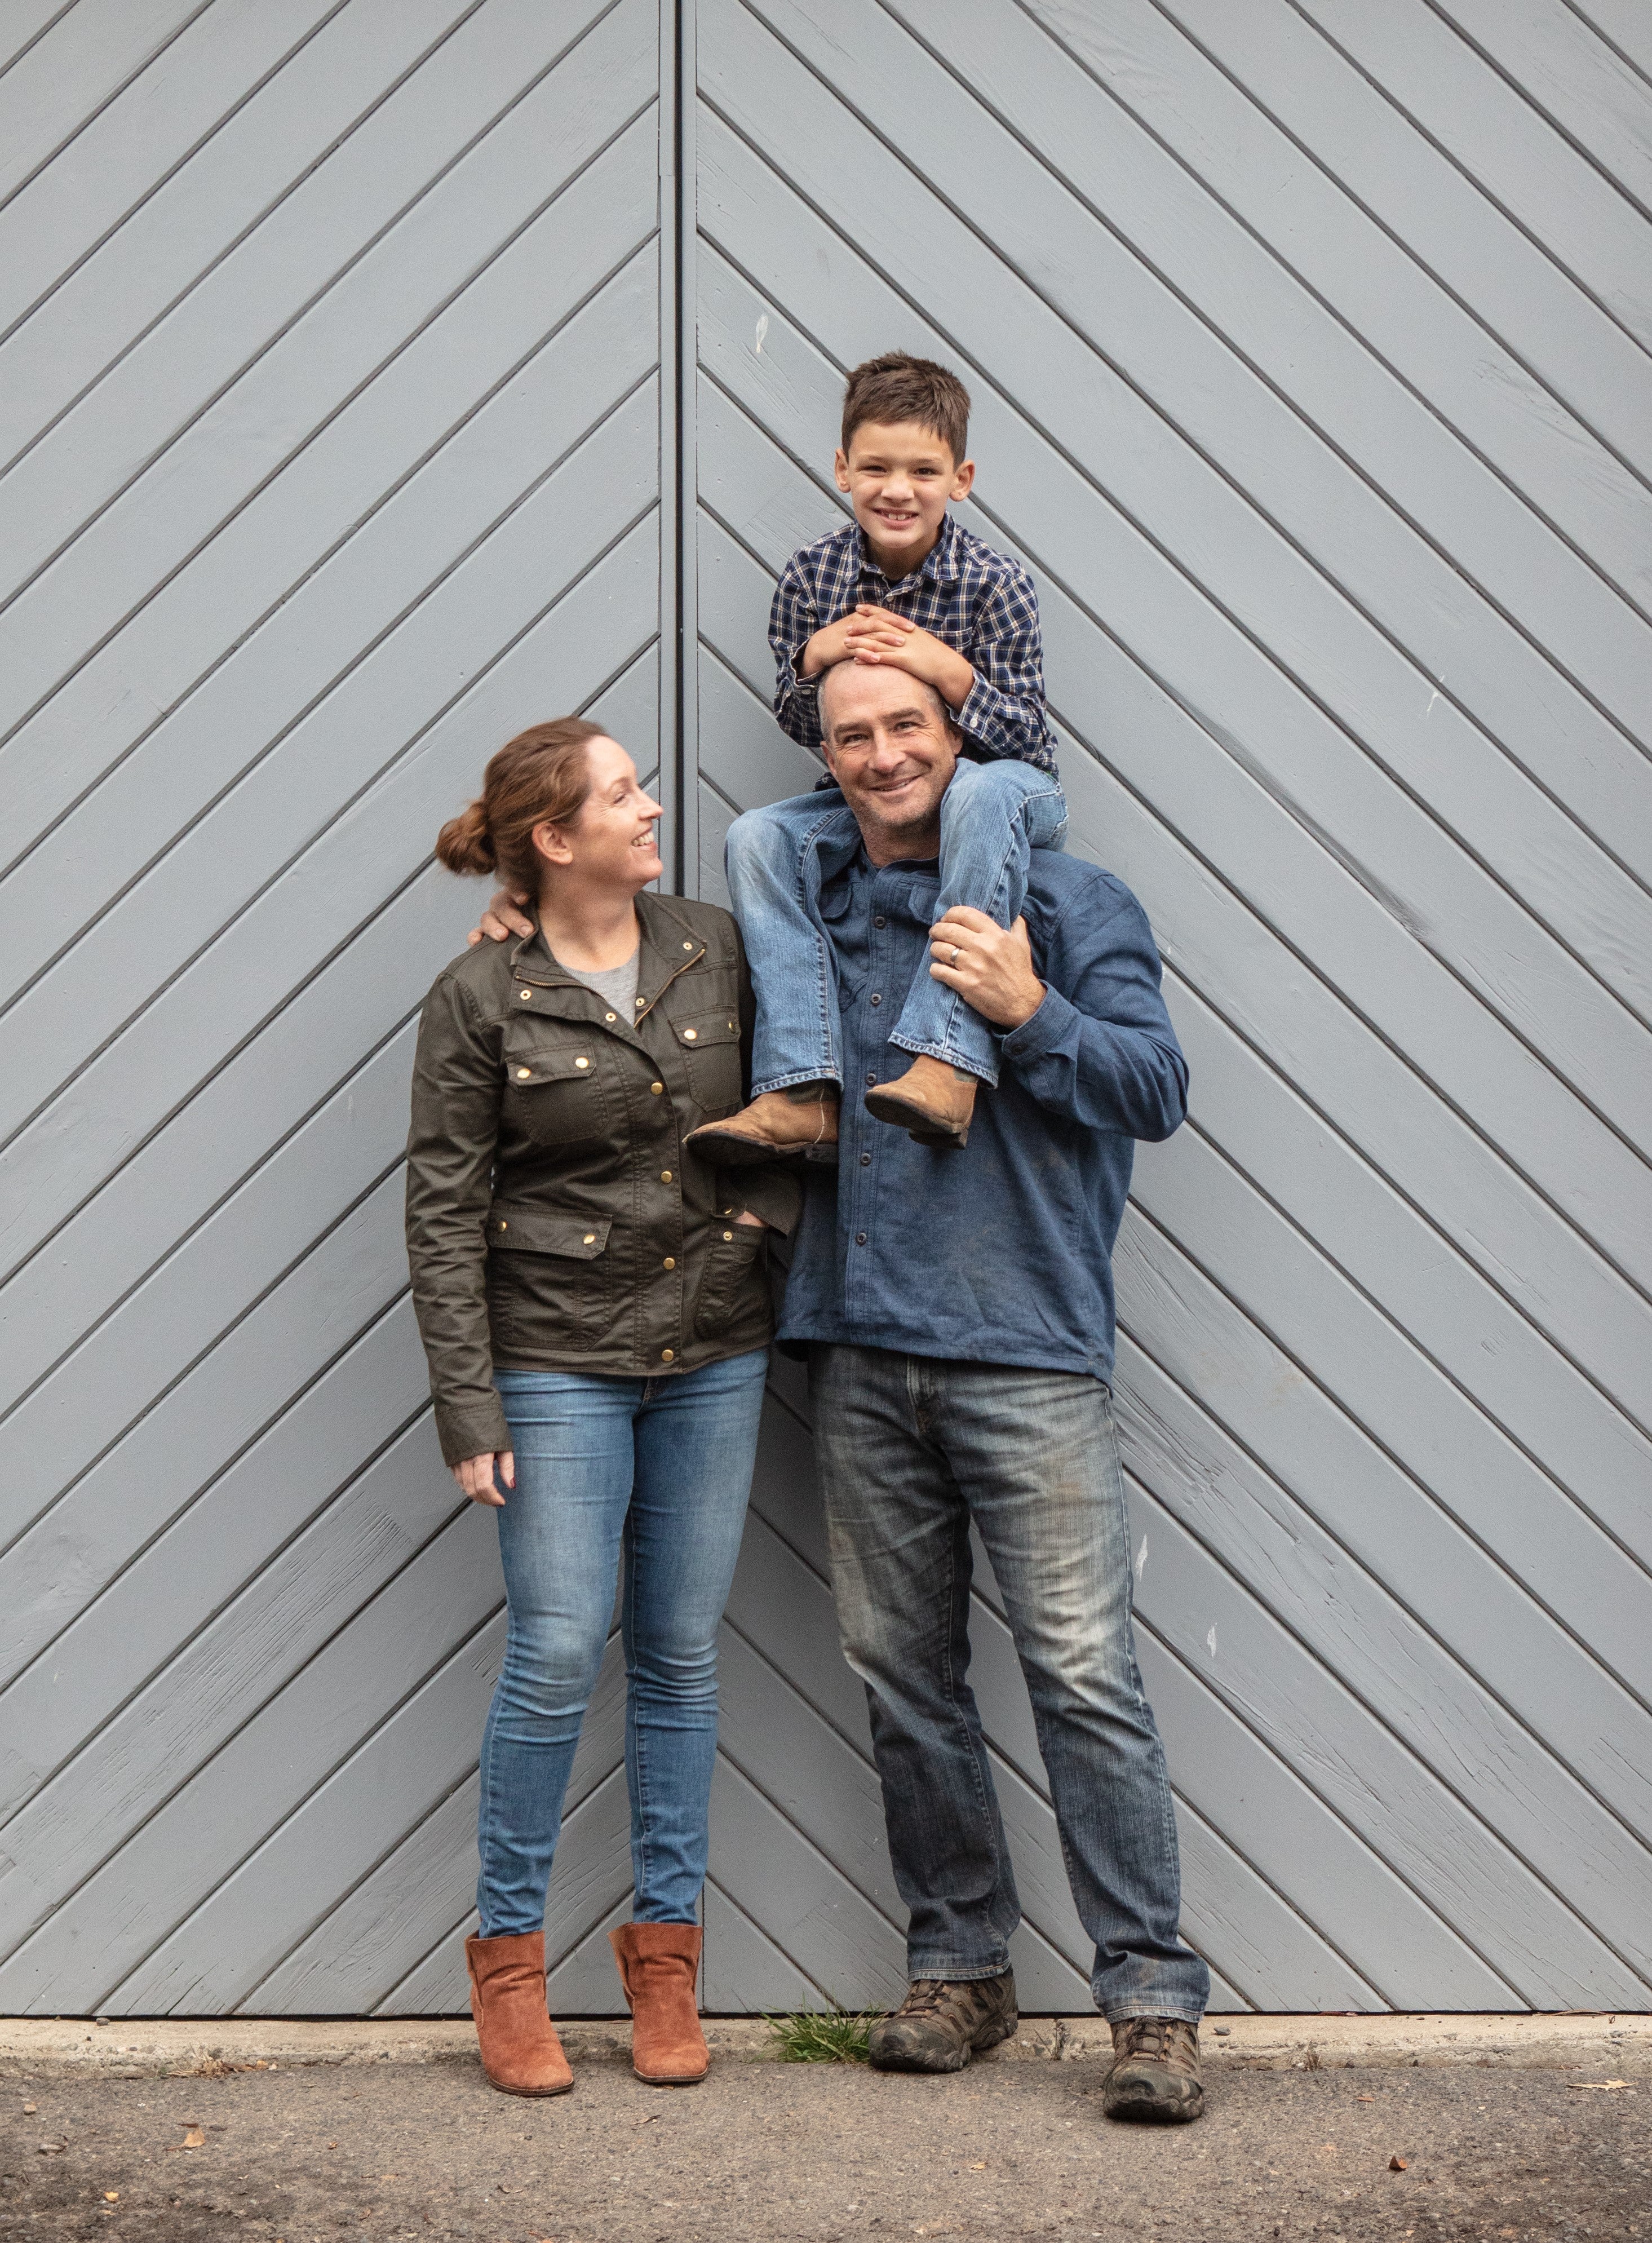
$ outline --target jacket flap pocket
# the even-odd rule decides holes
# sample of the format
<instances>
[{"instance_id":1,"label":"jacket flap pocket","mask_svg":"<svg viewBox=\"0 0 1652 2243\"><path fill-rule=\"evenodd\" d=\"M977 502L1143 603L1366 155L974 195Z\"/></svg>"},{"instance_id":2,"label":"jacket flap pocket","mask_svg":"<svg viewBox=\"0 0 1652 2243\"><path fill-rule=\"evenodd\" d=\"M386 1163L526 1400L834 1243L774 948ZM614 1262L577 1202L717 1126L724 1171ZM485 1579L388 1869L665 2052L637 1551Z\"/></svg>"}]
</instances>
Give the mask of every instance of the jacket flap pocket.
<instances>
[{"instance_id":1,"label":"jacket flap pocket","mask_svg":"<svg viewBox=\"0 0 1652 2243\"><path fill-rule=\"evenodd\" d=\"M740 1034L737 1015L732 1007L717 1009L675 1020L672 1024L680 1041L691 1047L714 1044L738 1043Z\"/></svg>"},{"instance_id":2,"label":"jacket flap pocket","mask_svg":"<svg viewBox=\"0 0 1652 2243\"><path fill-rule=\"evenodd\" d=\"M570 1041L565 1043L507 1049L506 1055L506 1079L514 1087L526 1088L553 1082L592 1079L596 1062L595 1047Z\"/></svg>"},{"instance_id":3,"label":"jacket flap pocket","mask_svg":"<svg viewBox=\"0 0 1652 2243\"><path fill-rule=\"evenodd\" d=\"M612 1224L609 1217L584 1217L496 1202L490 1209L487 1223L487 1243L495 1249L524 1251L585 1260L594 1259L605 1250Z\"/></svg>"}]
</instances>

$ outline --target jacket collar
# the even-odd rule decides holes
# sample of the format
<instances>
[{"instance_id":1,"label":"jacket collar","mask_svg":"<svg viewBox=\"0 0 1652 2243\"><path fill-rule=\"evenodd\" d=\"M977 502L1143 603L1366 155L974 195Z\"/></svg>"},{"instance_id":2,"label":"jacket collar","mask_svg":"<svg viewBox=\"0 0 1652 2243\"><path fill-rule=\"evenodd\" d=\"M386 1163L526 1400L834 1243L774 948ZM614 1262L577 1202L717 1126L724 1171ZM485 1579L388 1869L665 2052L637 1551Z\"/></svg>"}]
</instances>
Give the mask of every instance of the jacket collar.
<instances>
[{"instance_id":1,"label":"jacket collar","mask_svg":"<svg viewBox=\"0 0 1652 2243\"><path fill-rule=\"evenodd\" d=\"M668 985L704 956L706 946L685 917L674 909L671 899L644 891L635 899L641 935L638 967L637 996L633 1026L645 1018ZM537 925L537 912L529 913L536 921L534 933L518 940L510 954L511 974L533 986L579 990L594 998L595 992L565 969L553 956Z\"/></svg>"}]
</instances>

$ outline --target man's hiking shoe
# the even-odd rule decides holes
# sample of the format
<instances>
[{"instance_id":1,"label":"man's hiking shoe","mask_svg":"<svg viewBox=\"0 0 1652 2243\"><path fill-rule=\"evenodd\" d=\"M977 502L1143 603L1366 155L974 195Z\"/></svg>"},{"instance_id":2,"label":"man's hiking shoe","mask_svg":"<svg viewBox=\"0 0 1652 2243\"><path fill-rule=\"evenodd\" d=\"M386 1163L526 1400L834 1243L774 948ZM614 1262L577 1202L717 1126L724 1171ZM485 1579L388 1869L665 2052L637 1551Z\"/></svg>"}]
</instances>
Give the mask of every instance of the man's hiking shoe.
<instances>
[{"instance_id":1,"label":"man's hiking shoe","mask_svg":"<svg viewBox=\"0 0 1652 2243\"><path fill-rule=\"evenodd\" d=\"M1146 2016L1115 2021L1111 2027L1115 2058L1101 2088L1105 2115L1118 2120L1172 2124L1190 2122L1202 2116L1204 2103L1197 2025L1180 2019Z\"/></svg>"},{"instance_id":2,"label":"man's hiking shoe","mask_svg":"<svg viewBox=\"0 0 1652 2243\"><path fill-rule=\"evenodd\" d=\"M905 1128L920 1143L961 1149L966 1143L978 1084L977 1078L930 1056L920 1054L904 1074L891 1082L870 1088L865 1097L866 1110L880 1121Z\"/></svg>"},{"instance_id":3,"label":"man's hiking shoe","mask_svg":"<svg viewBox=\"0 0 1652 2243\"><path fill-rule=\"evenodd\" d=\"M929 1979L912 1982L900 2009L872 2027L869 2035L870 2062L874 2069L933 2073L954 2072L969 2065L972 2053L992 2047L1015 2033L1018 2022L1013 1974L1008 1970L991 1978L958 1983Z\"/></svg>"},{"instance_id":4,"label":"man's hiking shoe","mask_svg":"<svg viewBox=\"0 0 1652 2243\"><path fill-rule=\"evenodd\" d=\"M788 1156L835 1159L837 1142L840 1095L836 1083L811 1083L759 1095L748 1106L723 1120L703 1124L689 1133L684 1142L701 1156L725 1166L748 1165Z\"/></svg>"}]
</instances>

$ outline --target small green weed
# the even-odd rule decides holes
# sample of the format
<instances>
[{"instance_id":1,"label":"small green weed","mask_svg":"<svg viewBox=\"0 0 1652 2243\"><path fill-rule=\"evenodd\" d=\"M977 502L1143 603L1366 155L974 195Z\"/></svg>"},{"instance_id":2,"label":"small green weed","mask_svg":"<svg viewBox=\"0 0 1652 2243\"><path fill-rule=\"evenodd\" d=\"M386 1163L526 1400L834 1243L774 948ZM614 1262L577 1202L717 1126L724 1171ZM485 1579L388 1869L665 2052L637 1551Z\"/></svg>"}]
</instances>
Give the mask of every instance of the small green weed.
<instances>
[{"instance_id":1,"label":"small green weed","mask_svg":"<svg viewBox=\"0 0 1652 2243\"><path fill-rule=\"evenodd\" d=\"M869 2060L869 2031L884 2013L877 2011L854 2013L835 2009L829 2011L797 2011L783 2016L769 2016L764 2019L775 2038L781 2060L793 2062L835 2063L864 2063Z\"/></svg>"}]
</instances>

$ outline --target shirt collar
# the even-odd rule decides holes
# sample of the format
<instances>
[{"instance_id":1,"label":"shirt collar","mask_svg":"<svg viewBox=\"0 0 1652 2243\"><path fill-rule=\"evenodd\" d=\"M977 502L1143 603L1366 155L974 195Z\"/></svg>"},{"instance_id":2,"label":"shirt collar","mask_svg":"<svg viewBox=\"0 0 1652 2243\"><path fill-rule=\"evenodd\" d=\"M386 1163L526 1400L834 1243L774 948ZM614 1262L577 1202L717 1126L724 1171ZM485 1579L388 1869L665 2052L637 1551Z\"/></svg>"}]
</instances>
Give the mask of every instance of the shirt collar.
<instances>
[{"instance_id":1,"label":"shirt collar","mask_svg":"<svg viewBox=\"0 0 1652 2243\"><path fill-rule=\"evenodd\" d=\"M950 583L957 581L963 568L958 548L961 533L955 519L949 512L944 518L939 538L919 568L897 582L903 585L913 578L935 583ZM864 531L856 523L856 534L861 573L888 582L870 550Z\"/></svg>"}]
</instances>

